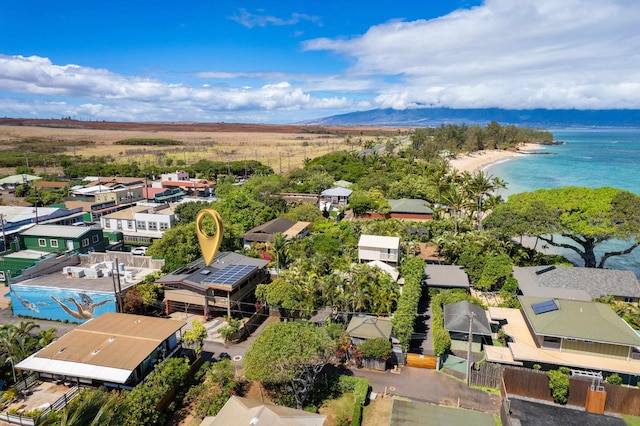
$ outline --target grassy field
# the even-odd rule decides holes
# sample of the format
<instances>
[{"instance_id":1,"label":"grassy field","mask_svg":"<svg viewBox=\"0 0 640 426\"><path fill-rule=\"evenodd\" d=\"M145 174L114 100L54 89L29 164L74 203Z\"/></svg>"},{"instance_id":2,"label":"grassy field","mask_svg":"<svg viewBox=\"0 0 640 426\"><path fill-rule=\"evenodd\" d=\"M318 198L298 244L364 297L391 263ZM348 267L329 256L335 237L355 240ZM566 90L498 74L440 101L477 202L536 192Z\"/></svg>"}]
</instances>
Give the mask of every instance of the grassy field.
<instances>
[{"instance_id":1,"label":"grassy field","mask_svg":"<svg viewBox=\"0 0 640 426\"><path fill-rule=\"evenodd\" d=\"M28 153L28 143L21 142L30 138L47 141L64 149L63 153L87 157L110 155L120 162L136 162L140 165L165 164L167 159L182 160L188 165L203 159L218 161L256 160L271 167L278 173L302 166L305 158L314 158L333 151L358 149L365 141L383 143L400 133L402 129L363 127L265 126L249 125L167 125L112 123L65 123L59 120L51 120L52 124L30 122L24 123L0 122L0 149L20 149ZM138 145L117 145L115 142L132 139L163 139L179 141L181 145L168 146ZM37 172L44 172L44 164L29 164ZM99 128L88 128L89 124L100 124ZM9 169L1 173L13 173ZM60 123L68 126L62 128Z\"/></svg>"}]
</instances>

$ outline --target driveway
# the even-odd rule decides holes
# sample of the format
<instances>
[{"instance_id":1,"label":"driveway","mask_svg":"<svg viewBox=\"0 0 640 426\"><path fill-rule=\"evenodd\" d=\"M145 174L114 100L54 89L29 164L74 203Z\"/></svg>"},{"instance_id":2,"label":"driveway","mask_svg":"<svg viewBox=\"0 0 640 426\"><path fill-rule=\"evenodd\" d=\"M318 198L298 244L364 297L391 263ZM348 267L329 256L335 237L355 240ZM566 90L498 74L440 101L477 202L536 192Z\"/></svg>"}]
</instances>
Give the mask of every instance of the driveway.
<instances>
[{"instance_id":1,"label":"driveway","mask_svg":"<svg viewBox=\"0 0 640 426\"><path fill-rule=\"evenodd\" d=\"M400 373L378 372L362 369L352 369L353 375L368 378L373 391L381 394L385 393L400 396L414 400L449 406L465 408L495 414L499 413L500 397L496 395L492 395L480 390L470 388L461 382L436 371L405 366L401 368Z\"/></svg>"}]
</instances>

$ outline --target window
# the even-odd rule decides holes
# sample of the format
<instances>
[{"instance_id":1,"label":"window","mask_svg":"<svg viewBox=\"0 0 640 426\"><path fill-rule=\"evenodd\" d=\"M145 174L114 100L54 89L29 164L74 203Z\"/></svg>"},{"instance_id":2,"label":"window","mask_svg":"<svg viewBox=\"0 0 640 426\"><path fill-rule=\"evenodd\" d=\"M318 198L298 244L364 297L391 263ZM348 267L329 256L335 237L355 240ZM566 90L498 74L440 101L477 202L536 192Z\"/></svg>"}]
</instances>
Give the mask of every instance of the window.
<instances>
[{"instance_id":1,"label":"window","mask_svg":"<svg viewBox=\"0 0 640 426\"><path fill-rule=\"evenodd\" d=\"M146 228L146 222L144 221L137 221L137 228L141 230L145 230Z\"/></svg>"},{"instance_id":2,"label":"window","mask_svg":"<svg viewBox=\"0 0 640 426\"><path fill-rule=\"evenodd\" d=\"M82 247L86 247L89 246L89 238L84 238L82 241Z\"/></svg>"},{"instance_id":3,"label":"window","mask_svg":"<svg viewBox=\"0 0 640 426\"><path fill-rule=\"evenodd\" d=\"M150 222L152 221L148 222L148 229L153 231L157 230L157 222Z\"/></svg>"},{"instance_id":4,"label":"window","mask_svg":"<svg viewBox=\"0 0 640 426\"><path fill-rule=\"evenodd\" d=\"M46 241L44 238L40 238L39 240L38 238L38 245L41 247L45 247L47 246Z\"/></svg>"},{"instance_id":5,"label":"window","mask_svg":"<svg viewBox=\"0 0 640 426\"><path fill-rule=\"evenodd\" d=\"M49 240L49 243L51 247L57 248L58 246L58 240L54 239L50 239L52 240Z\"/></svg>"},{"instance_id":6,"label":"window","mask_svg":"<svg viewBox=\"0 0 640 426\"><path fill-rule=\"evenodd\" d=\"M122 220L118 219L117 222L117 228L118 230L122 230Z\"/></svg>"},{"instance_id":7,"label":"window","mask_svg":"<svg viewBox=\"0 0 640 426\"><path fill-rule=\"evenodd\" d=\"M91 238L92 243L97 243L99 239L98 235L96 234L94 234Z\"/></svg>"},{"instance_id":8,"label":"window","mask_svg":"<svg viewBox=\"0 0 640 426\"><path fill-rule=\"evenodd\" d=\"M627 303L633 303L637 300L633 297L624 297L624 302Z\"/></svg>"},{"instance_id":9,"label":"window","mask_svg":"<svg viewBox=\"0 0 640 426\"><path fill-rule=\"evenodd\" d=\"M129 220L128 219L127 224L128 229L133 229L134 227L134 222L133 220Z\"/></svg>"},{"instance_id":10,"label":"window","mask_svg":"<svg viewBox=\"0 0 640 426\"><path fill-rule=\"evenodd\" d=\"M164 222L160 222L159 227L159 229L163 231L169 228L169 224Z\"/></svg>"}]
</instances>

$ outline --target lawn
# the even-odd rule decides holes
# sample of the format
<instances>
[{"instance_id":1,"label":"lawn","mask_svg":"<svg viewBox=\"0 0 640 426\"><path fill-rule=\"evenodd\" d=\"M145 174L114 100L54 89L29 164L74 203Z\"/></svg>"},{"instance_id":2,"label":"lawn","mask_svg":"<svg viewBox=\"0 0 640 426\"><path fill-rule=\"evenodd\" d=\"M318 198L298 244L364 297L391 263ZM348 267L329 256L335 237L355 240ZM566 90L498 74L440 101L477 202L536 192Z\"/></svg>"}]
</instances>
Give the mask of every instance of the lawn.
<instances>
[{"instance_id":1,"label":"lawn","mask_svg":"<svg viewBox=\"0 0 640 426\"><path fill-rule=\"evenodd\" d=\"M368 403L364 408L362 426L388 426L391 418L393 399L392 397L383 398L379 395L377 399Z\"/></svg>"},{"instance_id":2,"label":"lawn","mask_svg":"<svg viewBox=\"0 0 640 426\"><path fill-rule=\"evenodd\" d=\"M324 426L335 426L348 425L352 416L354 407L354 396L353 392L348 392L335 399L326 400L318 410L320 414L323 414L327 416L327 420L325 421Z\"/></svg>"}]
</instances>

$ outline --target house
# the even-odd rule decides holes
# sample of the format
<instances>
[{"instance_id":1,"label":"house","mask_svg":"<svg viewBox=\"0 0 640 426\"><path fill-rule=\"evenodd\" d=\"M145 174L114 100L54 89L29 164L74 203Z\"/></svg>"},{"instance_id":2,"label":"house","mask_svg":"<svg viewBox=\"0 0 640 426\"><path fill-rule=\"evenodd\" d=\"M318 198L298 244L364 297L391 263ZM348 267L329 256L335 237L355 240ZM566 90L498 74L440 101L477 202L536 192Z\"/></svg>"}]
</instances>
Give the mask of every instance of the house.
<instances>
[{"instance_id":1,"label":"house","mask_svg":"<svg viewBox=\"0 0 640 426\"><path fill-rule=\"evenodd\" d=\"M141 244L149 245L154 239L160 239L166 230L171 228L176 219L175 210L176 204L162 204L158 205L137 205L105 215L100 218L100 222L105 232L109 233L122 232L124 243L136 245Z\"/></svg>"},{"instance_id":2,"label":"house","mask_svg":"<svg viewBox=\"0 0 640 426\"><path fill-rule=\"evenodd\" d=\"M614 270L595 268L585 268L554 265L548 266L514 267L513 276L517 279L519 289L522 295L564 299L582 300L589 301L604 296L613 296L616 300L631 303L638 303L640 296L640 284L636 276L632 271L624 270Z\"/></svg>"},{"instance_id":3,"label":"house","mask_svg":"<svg viewBox=\"0 0 640 426\"><path fill-rule=\"evenodd\" d=\"M469 290L470 285L468 276L462 267L455 265L448 265L426 264L424 268L424 283L427 287L445 289L459 288Z\"/></svg>"},{"instance_id":4,"label":"house","mask_svg":"<svg viewBox=\"0 0 640 426\"><path fill-rule=\"evenodd\" d=\"M401 199L390 199L386 201L389 203L390 209L388 216L392 218L411 220L432 220L434 212L426 201L421 199L411 199L403 198Z\"/></svg>"},{"instance_id":5,"label":"house","mask_svg":"<svg viewBox=\"0 0 640 426\"><path fill-rule=\"evenodd\" d=\"M89 227L85 226L57 225L35 225L30 228L20 233L20 243L23 248L52 253L59 253L67 251L86 253L92 251L105 251L106 243L102 233L102 228L98 226L93 226Z\"/></svg>"},{"instance_id":6,"label":"house","mask_svg":"<svg viewBox=\"0 0 640 426\"><path fill-rule=\"evenodd\" d=\"M333 187L335 188L328 189L321 192L320 199L320 210L339 210L345 207L348 203L348 199L353 191L350 189L342 187Z\"/></svg>"},{"instance_id":7,"label":"house","mask_svg":"<svg viewBox=\"0 0 640 426\"><path fill-rule=\"evenodd\" d=\"M15 365L15 369L36 372L41 380L69 382L75 384L95 387L102 386L131 388L141 381L153 368L158 361L175 355L180 349L182 329L186 326L186 322L170 319L109 312L101 315L77 327L34 354Z\"/></svg>"},{"instance_id":8,"label":"house","mask_svg":"<svg viewBox=\"0 0 640 426\"><path fill-rule=\"evenodd\" d=\"M127 253L96 253L88 255L76 255L44 258L18 276L13 277L9 286L12 314L22 317L81 323L106 312L117 312L129 289L144 281L146 276L160 269L164 262L141 256L133 256Z\"/></svg>"},{"instance_id":9,"label":"house","mask_svg":"<svg viewBox=\"0 0 640 426\"><path fill-rule=\"evenodd\" d=\"M392 408L389 426L421 426L425 425L434 426L491 426L496 424L493 414L453 407L449 407L427 403L404 400L398 399L394 399L392 403Z\"/></svg>"},{"instance_id":10,"label":"house","mask_svg":"<svg viewBox=\"0 0 640 426\"><path fill-rule=\"evenodd\" d=\"M291 240L300 236L308 236L310 222L299 221L297 222L284 218L276 218L252 229L243 235L244 245L245 248L250 248L252 243L273 243L276 234L282 234L286 240Z\"/></svg>"},{"instance_id":11,"label":"house","mask_svg":"<svg viewBox=\"0 0 640 426\"><path fill-rule=\"evenodd\" d=\"M350 321L346 330L347 334L351 336L353 343L357 345L368 339L379 338L383 338L387 340L391 339L392 329L391 322L389 319L385 319L364 315L355 315Z\"/></svg>"},{"instance_id":12,"label":"house","mask_svg":"<svg viewBox=\"0 0 640 426\"><path fill-rule=\"evenodd\" d=\"M268 281L269 275L265 268L269 261L261 259L252 258L231 252L224 252L217 254L210 266L206 266L203 259L199 259L160 278L156 283L164 287L165 295L166 313L193 311L201 312L205 318L209 318L214 309L225 310L227 315L231 315L231 308L243 310L243 303L251 303L255 298L255 290L257 285Z\"/></svg>"},{"instance_id":13,"label":"house","mask_svg":"<svg viewBox=\"0 0 640 426\"><path fill-rule=\"evenodd\" d=\"M160 184L163 189L177 189L186 194L194 196L207 197L213 195L215 182L204 179L190 179L188 173L185 171L177 171L174 173L162 174L160 179L161 183Z\"/></svg>"},{"instance_id":14,"label":"house","mask_svg":"<svg viewBox=\"0 0 640 426\"><path fill-rule=\"evenodd\" d=\"M35 188L47 190L61 190L69 186L69 182L65 181L50 181L36 180L33 186L35 187Z\"/></svg>"},{"instance_id":15,"label":"house","mask_svg":"<svg viewBox=\"0 0 640 426\"><path fill-rule=\"evenodd\" d=\"M6 248L9 249L13 241L15 251L19 248L18 234L36 224L71 225L83 223L83 214L82 209L78 208L43 207L9 206L0 206L0 217L3 228L0 234L2 241L7 240ZM0 245L1 250L4 245Z\"/></svg>"},{"instance_id":16,"label":"house","mask_svg":"<svg viewBox=\"0 0 640 426\"><path fill-rule=\"evenodd\" d=\"M32 175L26 174L21 174L17 175L13 175L0 179L0 188L13 192L18 185L28 184L41 179L39 176Z\"/></svg>"},{"instance_id":17,"label":"house","mask_svg":"<svg viewBox=\"0 0 640 426\"><path fill-rule=\"evenodd\" d=\"M182 190L178 188L174 188L170 189L162 188L145 187L143 190L143 196L146 201L162 204L163 203L176 203L183 199L186 194Z\"/></svg>"},{"instance_id":18,"label":"house","mask_svg":"<svg viewBox=\"0 0 640 426\"><path fill-rule=\"evenodd\" d=\"M640 336L606 304L596 302L560 299L551 299L543 297L518 296L523 310L489 307L490 321L500 325L503 331L509 338L508 347L484 346L487 361L507 364L531 366L535 364L555 366L565 366L577 369L612 372L624 375L640 376Z\"/></svg>"},{"instance_id":19,"label":"house","mask_svg":"<svg viewBox=\"0 0 640 426\"><path fill-rule=\"evenodd\" d=\"M306 411L261 402L247 398L240 397L232 395L215 417L206 417L199 425L204 426L252 425L284 426L323 426L327 416Z\"/></svg>"},{"instance_id":20,"label":"house","mask_svg":"<svg viewBox=\"0 0 640 426\"><path fill-rule=\"evenodd\" d=\"M360 236L358 247L358 258L360 262L368 262L378 260L386 263L392 266L397 266L399 261L400 241L400 237L369 235L364 234Z\"/></svg>"},{"instance_id":21,"label":"house","mask_svg":"<svg viewBox=\"0 0 640 426\"><path fill-rule=\"evenodd\" d=\"M472 350L479 353L483 344L490 344L491 340L492 332L486 312L483 308L468 301L461 301L455 303L444 305L444 327L450 334L452 342L452 349L458 349L467 350L470 324L472 328ZM470 321L473 315L473 322Z\"/></svg>"}]
</instances>

